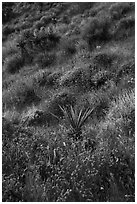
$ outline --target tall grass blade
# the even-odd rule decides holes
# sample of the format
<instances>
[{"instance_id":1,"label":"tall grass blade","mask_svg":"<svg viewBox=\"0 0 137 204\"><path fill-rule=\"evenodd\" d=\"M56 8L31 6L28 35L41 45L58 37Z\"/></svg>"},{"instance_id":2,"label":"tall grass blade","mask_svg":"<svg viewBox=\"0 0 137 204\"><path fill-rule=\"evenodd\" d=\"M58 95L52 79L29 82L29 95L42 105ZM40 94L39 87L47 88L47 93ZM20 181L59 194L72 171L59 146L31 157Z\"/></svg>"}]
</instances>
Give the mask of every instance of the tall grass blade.
<instances>
[{"instance_id":1,"label":"tall grass blade","mask_svg":"<svg viewBox=\"0 0 137 204\"><path fill-rule=\"evenodd\" d=\"M79 126L80 122L84 112L84 108L80 110L77 121L77 126Z\"/></svg>"},{"instance_id":2,"label":"tall grass blade","mask_svg":"<svg viewBox=\"0 0 137 204\"><path fill-rule=\"evenodd\" d=\"M91 111L89 107L85 112L82 118L81 119L79 126L81 127L85 122L91 114L92 113L94 109L91 109Z\"/></svg>"}]
</instances>

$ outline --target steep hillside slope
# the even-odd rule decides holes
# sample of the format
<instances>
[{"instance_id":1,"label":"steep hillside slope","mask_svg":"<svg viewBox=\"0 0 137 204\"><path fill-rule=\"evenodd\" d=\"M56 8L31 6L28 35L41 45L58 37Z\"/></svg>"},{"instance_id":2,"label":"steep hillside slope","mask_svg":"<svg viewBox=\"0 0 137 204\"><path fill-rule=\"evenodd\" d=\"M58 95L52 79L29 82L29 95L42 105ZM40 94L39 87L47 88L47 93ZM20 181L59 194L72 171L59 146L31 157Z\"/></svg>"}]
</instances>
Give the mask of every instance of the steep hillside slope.
<instances>
[{"instance_id":1,"label":"steep hillside slope","mask_svg":"<svg viewBox=\"0 0 137 204\"><path fill-rule=\"evenodd\" d=\"M2 83L3 123L3 201L8 202L35 202L39 201L56 202L107 202L134 201L134 184L135 180L134 175L135 170L134 165L135 115L135 5L132 1L123 3L99 2L61 2L33 2L4 2L2 6L2 73L3 79Z\"/></svg>"}]
</instances>

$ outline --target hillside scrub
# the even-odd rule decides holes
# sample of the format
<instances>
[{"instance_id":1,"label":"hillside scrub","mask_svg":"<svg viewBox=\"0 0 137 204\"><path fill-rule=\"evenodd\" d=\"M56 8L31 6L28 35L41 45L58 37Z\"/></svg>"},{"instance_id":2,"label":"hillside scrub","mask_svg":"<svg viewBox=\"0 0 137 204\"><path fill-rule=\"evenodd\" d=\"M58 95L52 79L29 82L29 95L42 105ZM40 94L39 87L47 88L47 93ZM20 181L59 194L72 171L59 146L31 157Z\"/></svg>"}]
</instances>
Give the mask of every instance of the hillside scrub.
<instances>
[{"instance_id":1,"label":"hillside scrub","mask_svg":"<svg viewBox=\"0 0 137 204\"><path fill-rule=\"evenodd\" d=\"M11 2L4 2L2 6L2 109L2 202L135 202L135 197L135 2Z\"/></svg>"}]
</instances>

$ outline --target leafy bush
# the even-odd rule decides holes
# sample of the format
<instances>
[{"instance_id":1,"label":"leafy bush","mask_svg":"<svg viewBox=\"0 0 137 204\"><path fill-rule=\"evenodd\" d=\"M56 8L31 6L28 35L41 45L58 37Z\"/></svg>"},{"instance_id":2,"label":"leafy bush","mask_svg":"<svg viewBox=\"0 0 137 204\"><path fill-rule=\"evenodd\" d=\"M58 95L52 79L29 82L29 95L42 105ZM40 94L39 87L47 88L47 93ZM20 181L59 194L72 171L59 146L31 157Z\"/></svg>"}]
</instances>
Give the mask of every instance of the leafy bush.
<instances>
[{"instance_id":1,"label":"leafy bush","mask_svg":"<svg viewBox=\"0 0 137 204\"><path fill-rule=\"evenodd\" d=\"M6 59L4 65L5 70L9 73L12 74L16 73L17 72L21 69L21 66L22 68L24 64L24 60L22 56L18 54L16 54L7 58Z\"/></svg>"}]
</instances>

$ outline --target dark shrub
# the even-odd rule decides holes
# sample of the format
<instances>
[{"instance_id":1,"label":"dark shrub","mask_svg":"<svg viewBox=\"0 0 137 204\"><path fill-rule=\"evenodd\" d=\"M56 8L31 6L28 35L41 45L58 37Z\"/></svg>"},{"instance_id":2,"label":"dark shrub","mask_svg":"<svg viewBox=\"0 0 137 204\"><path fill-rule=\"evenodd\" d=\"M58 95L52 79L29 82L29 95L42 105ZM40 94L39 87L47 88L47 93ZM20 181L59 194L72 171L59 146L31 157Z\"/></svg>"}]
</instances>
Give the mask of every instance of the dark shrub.
<instances>
[{"instance_id":1,"label":"dark shrub","mask_svg":"<svg viewBox=\"0 0 137 204\"><path fill-rule=\"evenodd\" d=\"M46 85L50 87L55 86L59 84L59 79L61 76L61 72L54 72L52 73L47 76L47 80Z\"/></svg>"},{"instance_id":2,"label":"dark shrub","mask_svg":"<svg viewBox=\"0 0 137 204\"><path fill-rule=\"evenodd\" d=\"M12 108L14 105L17 108L22 109L26 106L28 106L32 104L38 103L40 100L39 96L36 93L34 85L30 82L26 80L18 80L12 84L8 89L3 91L3 104L7 106L5 107Z\"/></svg>"},{"instance_id":3,"label":"dark shrub","mask_svg":"<svg viewBox=\"0 0 137 204\"><path fill-rule=\"evenodd\" d=\"M21 55L17 54L16 54L12 56L7 58L4 64L4 66L7 72L11 73L12 74L13 74L19 71L24 64L24 60Z\"/></svg>"},{"instance_id":4,"label":"dark shrub","mask_svg":"<svg viewBox=\"0 0 137 204\"><path fill-rule=\"evenodd\" d=\"M6 26L3 27L2 31L2 35L4 35L6 37L15 31L14 27L6 25Z\"/></svg>"},{"instance_id":5,"label":"dark shrub","mask_svg":"<svg viewBox=\"0 0 137 204\"><path fill-rule=\"evenodd\" d=\"M99 18L93 17L95 18L91 18L89 22L83 27L82 31L82 35L83 39L85 39L87 42L90 48L95 47L93 46L97 44L95 43L102 43L100 42L108 40L110 39L109 26L109 19L108 17L102 18L101 17Z\"/></svg>"},{"instance_id":6,"label":"dark shrub","mask_svg":"<svg viewBox=\"0 0 137 204\"><path fill-rule=\"evenodd\" d=\"M2 128L3 138L3 142L4 140L6 144L6 140L7 141L12 139L12 134L14 133L15 129L12 123L5 118L3 116L2 121Z\"/></svg>"},{"instance_id":7,"label":"dark shrub","mask_svg":"<svg viewBox=\"0 0 137 204\"><path fill-rule=\"evenodd\" d=\"M11 20L15 15L12 9L12 7L14 3L12 2L3 2L2 5L2 22L3 24L6 23L6 22Z\"/></svg>"},{"instance_id":8,"label":"dark shrub","mask_svg":"<svg viewBox=\"0 0 137 204\"><path fill-rule=\"evenodd\" d=\"M51 24L52 18L53 17L49 15L47 16L42 16L41 20L40 18L40 23L43 24L42 26L46 25L44 26L47 26L50 22Z\"/></svg>"},{"instance_id":9,"label":"dark shrub","mask_svg":"<svg viewBox=\"0 0 137 204\"><path fill-rule=\"evenodd\" d=\"M102 67L107 68L111 67L111 65L112 65L114 60L118 58L118 57L115 53L107 51L102 52L104 51L97 53L96 53L93 60L95 64L102 66L100 67L104 66Z\"/></svg>"},{"instance_id":10,"label":"dark shrub","mask_svg":"<svg viewBox=\"0 0 137 204\"><path fill-rule=\"evenodd\" d=\"M135 10L135 6L134 2L120 2L116 3L112 4L112 5L109 10L110 13L113 19L118 20L121 18L126 16L127 14L128 13L132 11L133 10Z\"/></svg>"},{"instance_id":11,"label":"dark shrub","mask_svg":"<svg viewBox=\"0 0 137 204\"><path fill-rule=\"evenodd\" d=\"M66 55L70 56L75 54L76 52L76 45L77 39L73 38L62 38L61 42L60 43L61 48L65 53Z\"/></svg>"},{"instance_id":12,"label":"dark shrub","mask_svg":"<svg viewBox=\"0 0 137 204\"><path fill-rule=\"evenodd\" d=\"M127 63L125 60L124 65L123 63L120 67L119 65L119 69L117 69L115 77L116 81L117 82L123 78L124 76L128 75L132 74L131 75L135 76L135 63L134 59L129 60Z\"/></svg>"},{"instance_id":13,"label":"dark shrub","mask_svg":"<svg viewBox=\"0 0 137 204\"><path fill-rule=\"evenodd\" d=\"M35 29L39 29L38 30L43 26L44 26L44 22L43 22L39 20L40 21L36 21L34 25Z\"/></svg>"},{"instance_id":14,"label":"dark shrub","mask_svg":"<svg viewBox=\"0 0 137 204\"><path fill-rule=\"evenodd\" d=\"M116 29L115 29L113 34L115 39L119 40L125 38L126 38L131 35L134 35L135 33L135 18L133 16L129 16L131 17L122 18L118 23L116 27Z\"/></svg>"},{"instance_id":15,"label":"dark shrub","mask_svg":"<svg viewBox=\"0 0 137 204\"><path fill-rule=\"evenodd\" d=\"M50 51L54 48L56 47L59 42L60 37L56 35L57 34L50 32L52 33L44 33L44 30L42 34L41 32L38 36L35 37L33 42L34 46L34 48L38 48L42 50Z\"/></svg>"},{"instance_id":16,"label":"dark shrub","mask_svg":"<svg viewBox=\"0 0 137 204\"><path fill-rule=\"evenodd\" d=\"M34 62L41 66L43 68L49 67L49 66L54 64L56 60L56 55L53 53L46 53L44 54L42 53L38 55L34 60Z\"/></svg>"},{"instance_id":17,"label":"dark shrub","mask_svg":"<svg viewBox=\"0 0 137 204\"><path fill-rule=\"evenodd\" d=\"M45 64L44 66L48 66L53 60L54 56L53 55L55 54L48 53L50 54L45 53L54 49L56 49L55 48L59 42L60 37L51 31L47 32L44 30L32 30L26 29L26 30L22 32L17 42L19 49L20 47L21 52L25 59L27 59L31 61L40 53L42 53L40 59L41 57L40 61L43 57L43 61L42 64L46 63Z\"/></svg>"},{"instance_id":18,"label":"dark shrub","mask_svg":"<svg viewBox=\"0 0 137 204\"><path fill-rule=\"evenodd\" d=\"M88 73L87 71L82 68L76 68L74 69L69 71L64 74L60 79L60 85L63 86L70 86L74 85L76 86L83 87L81 86L85 87L87 83L89 78Z\"/></svg>"},{"instance_id":19,"label":"dark shrub","mask_svg":"<svg viewBox=\"0 0 137 204\"><path fill-rule=\"evenodd\" d=\"M95 86L95 88L97 88L98 89L103 87L107 82L107 81L111 79L113 75L111 75L113 74L108 71L102 70L98 71L92 78L93 79L91 79Z\"/></svg>"},{"instance_id":20,"label":"dark shrub","mask_svg":"<svg viewBox=\"0 0 137 204\"><path fill-rule=\"evenodd\" d=\"M20 51L22 56L27 63L28 63L32 62L33 58L34 51L33 46L33 36L32 31L31 29L27 29L23 31L22 31L18 37L16 43L17 43L17 47Z\"/></svg>"},{"instance_id":21,"label":"dark shrub","mask_svg":"<svg viewBox=\"0 0 137 204\"><path fill-rule=\"evenodd\" d=\"M43 86L50 87L58 85L58 82L61 75L61 72L59 71L52 72L48 69L49 70L43 70L43 73L41 70L34 80L40 85L38 86Z\"/></svg>"}]
</instances>

